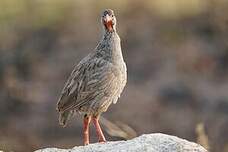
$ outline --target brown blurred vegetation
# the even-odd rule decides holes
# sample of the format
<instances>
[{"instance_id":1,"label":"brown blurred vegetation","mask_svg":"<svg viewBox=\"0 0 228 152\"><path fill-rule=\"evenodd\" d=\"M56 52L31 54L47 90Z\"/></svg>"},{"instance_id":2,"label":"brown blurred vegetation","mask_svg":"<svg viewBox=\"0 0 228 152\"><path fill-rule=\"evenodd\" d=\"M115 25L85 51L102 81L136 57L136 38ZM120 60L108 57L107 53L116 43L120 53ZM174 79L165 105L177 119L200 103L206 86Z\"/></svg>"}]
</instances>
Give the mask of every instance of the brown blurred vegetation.
<instances>
[{"instance_id":1,"label":"brown blurred vegetation","mask_svg":"<svg viewBox=\"0 0 228 152\"><path fill-rule=\"evenodd\" d=\"M224 152L228 150L228 31L228 0L155 0L151 1L121 0L112 1L108 0L95 1L73 0L0 0L0 7L0 124L0 149L7 151L30 151L44 147L56 147L67 148L77 145L81 145L81 118L77 116L73 119L68 127L64 129L58 126L57 113L55 109L56 102L63 86L74 65L94 48L101 37L100 14L104 8L111 8L115 10L118 21L118 29L122 42L123 53L128 67L128 84L118 103L111 106L103 116L114 122L119 121L129 125L136 131L138 135L145 133L160 132L175 135L196 142L198 138L195 131L198 123L204 124L205 133L209 141L211 151L218 152ZM107 136L109 140L121 140L119 138ZM94 130L92 141L96 141Z\"/></svg>"}]
</instances>

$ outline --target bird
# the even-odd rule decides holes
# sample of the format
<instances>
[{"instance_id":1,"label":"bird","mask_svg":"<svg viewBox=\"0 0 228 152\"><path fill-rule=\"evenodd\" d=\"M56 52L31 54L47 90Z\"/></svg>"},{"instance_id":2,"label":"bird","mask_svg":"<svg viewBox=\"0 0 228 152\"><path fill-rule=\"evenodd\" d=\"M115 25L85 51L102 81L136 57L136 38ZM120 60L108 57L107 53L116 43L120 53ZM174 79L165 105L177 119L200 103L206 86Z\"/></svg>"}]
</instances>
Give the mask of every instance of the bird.
<instances>
[{"instance_id":1,"label":"bird","mask_svg":"<svg viewBox=\"0 0 228 152\"><path fill-rule=\"evenodd\" d=\"M84 145L88 145L90 143L89 138L89 132L90 122L92 121L95 127L97 136L100 143L106 142L106 140L100 125L99 123L99 119L102 113L105 112L112 103L115 104L119 98L127 82L127 68L122 53L121 45L121 41L116 28L117 21L113 10L109 9L105 9L101 15L101 23L103 28L103 32L102 37L95 49L85 57L75 66L66 83L62 91L57 104L57 110L59 113L59 124L65 127L67 123L75 113L83 116L83 141Z\"/></svg>"}]
</instances>

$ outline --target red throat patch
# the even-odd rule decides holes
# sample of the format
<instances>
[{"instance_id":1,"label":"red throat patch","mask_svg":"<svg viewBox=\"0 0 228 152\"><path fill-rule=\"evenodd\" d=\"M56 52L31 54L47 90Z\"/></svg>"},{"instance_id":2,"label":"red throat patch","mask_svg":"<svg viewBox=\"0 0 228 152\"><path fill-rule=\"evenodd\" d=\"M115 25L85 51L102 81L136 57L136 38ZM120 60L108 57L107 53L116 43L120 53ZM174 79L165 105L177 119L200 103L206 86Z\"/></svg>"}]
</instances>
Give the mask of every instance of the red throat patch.
<instances>
[{"instance_id":1,"label":"red throat patch","mask_svg":"<svg viewBox=\"0 0 228 152\"><path fill-rule=\"evenodd\" d=\"M109 21L104 23L105 27L108 31L112 31L113 29L112 21Z\"/></svg>"}]
</instances>

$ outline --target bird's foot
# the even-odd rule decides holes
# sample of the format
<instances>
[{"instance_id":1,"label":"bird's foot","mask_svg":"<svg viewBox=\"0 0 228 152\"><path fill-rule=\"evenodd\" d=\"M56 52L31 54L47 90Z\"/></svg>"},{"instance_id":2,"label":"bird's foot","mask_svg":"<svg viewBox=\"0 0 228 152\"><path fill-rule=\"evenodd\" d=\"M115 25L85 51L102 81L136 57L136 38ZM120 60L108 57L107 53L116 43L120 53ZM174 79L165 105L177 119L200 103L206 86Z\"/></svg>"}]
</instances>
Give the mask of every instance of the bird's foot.
<instances>
[{"instance_id":1,"label":"bird's foot","mask_svg":"<svg viewBox=\"0 0 228 152\"><path fill-rule=\"evenodd\" d=\"M84 144L84 146L89 145L89 141L85 141Z\"/></svg>"},{"instance_id":2,"label":"bird's foot","mask_svg":"<svg viewBox=\"0 0 228 152\"><path fill-rule=\"evenodd\" d=\"M106 143L108 141L104 140L99 140L99 143Z\"/></svg>"}]
</instances>

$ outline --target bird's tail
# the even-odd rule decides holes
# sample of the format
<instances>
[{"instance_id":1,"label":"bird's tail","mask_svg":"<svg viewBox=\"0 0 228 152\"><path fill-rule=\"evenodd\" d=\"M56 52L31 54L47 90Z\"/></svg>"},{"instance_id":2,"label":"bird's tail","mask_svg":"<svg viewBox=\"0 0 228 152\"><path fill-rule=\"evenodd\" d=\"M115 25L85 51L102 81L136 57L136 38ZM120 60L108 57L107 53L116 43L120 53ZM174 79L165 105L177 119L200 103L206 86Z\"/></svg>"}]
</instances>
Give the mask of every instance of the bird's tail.
<instances>
[{"instance_id":1,"label":"bird's tail","mask_svg":"<svg viewBox=\"0 0 228 152\"><path fill-rule=\"evenodd\" d=\"M69 110L69 111L60 112L59 115L59 123L62 127L66 127L68 120L73 116L74 112L73 110Z\"/></svg>"}]
</instances>

